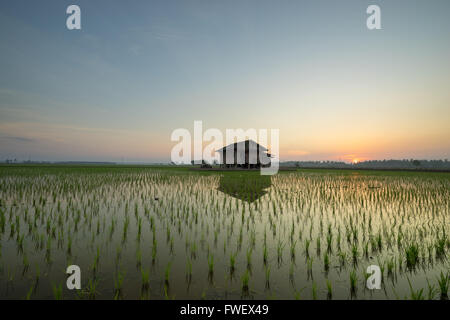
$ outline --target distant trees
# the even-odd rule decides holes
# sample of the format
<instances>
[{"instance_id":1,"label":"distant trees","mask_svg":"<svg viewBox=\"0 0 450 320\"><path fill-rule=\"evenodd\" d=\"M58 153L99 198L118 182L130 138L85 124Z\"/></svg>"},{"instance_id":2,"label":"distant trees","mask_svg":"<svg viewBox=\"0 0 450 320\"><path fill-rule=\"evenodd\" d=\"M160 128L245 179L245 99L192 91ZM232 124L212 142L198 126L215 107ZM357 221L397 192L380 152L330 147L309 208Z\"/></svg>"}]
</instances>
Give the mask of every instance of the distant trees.
<instances>
[{"instance_id":1,"label":"distant trees","mask_svg":"<svg viewBox=\"0 0 450 320\"><path fill-rule=\"evenodd\" d=\"M337 168L335 169L343 168L366 169L408 169L413 170L417 169L440 170L450 170L450 163L447 159L443 160L429 160L407 159L402 160L369 160L351 164L349 163L334 161L291 161L283 162L279 165L285 166L309 168Z\"/></svg>"}]
</instances>

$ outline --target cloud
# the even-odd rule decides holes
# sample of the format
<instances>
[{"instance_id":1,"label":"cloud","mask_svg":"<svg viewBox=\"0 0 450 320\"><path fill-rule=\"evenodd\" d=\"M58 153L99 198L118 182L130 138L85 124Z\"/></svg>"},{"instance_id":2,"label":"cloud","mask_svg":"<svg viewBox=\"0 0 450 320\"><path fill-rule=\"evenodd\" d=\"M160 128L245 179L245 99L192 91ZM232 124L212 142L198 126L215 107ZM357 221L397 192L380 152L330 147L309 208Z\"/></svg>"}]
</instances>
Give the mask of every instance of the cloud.
<instances>
[{"instance_id":1,"label":"cloud","mask_svg":"<svg viewBox=\"0 0 450 320\"><path fill-rule=\"evenodd\" d=\"M31 138L26 137L14 136L0 136L0 139L13 140L11 141L22 142L27 143L36 142L36 140Z\"/></svg>"}]
</instances>

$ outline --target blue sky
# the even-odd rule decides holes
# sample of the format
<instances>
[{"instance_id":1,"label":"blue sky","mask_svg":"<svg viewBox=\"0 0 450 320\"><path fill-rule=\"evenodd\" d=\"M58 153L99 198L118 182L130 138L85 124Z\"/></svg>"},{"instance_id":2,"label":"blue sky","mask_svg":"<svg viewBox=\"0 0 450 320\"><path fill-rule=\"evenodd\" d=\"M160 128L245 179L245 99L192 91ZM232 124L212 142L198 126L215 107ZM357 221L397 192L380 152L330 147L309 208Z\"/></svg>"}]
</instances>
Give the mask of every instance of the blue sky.
<instances>
[{"instance_id":1,"label":"blue sky","mask_svg":"<svg viewBox=\"0 0 450 320\"><path fill-rule=\"evenodd\" d=\"M192 128L194 120L203 120L204 128L280 128L281 159L318 160L329 159L450 158L450 58L450 2L445 0L419 1L396 0L280 1L22 1L1 1L0 8L0 159L12 158L43 160L169 161L171 147L170 134L176 128ZM72 3L81 7L82 30L70 31L66 29L66 9ZM381 6L382 30L366 29L366 8L370 3Z\"/></svg>"}]
</instances>

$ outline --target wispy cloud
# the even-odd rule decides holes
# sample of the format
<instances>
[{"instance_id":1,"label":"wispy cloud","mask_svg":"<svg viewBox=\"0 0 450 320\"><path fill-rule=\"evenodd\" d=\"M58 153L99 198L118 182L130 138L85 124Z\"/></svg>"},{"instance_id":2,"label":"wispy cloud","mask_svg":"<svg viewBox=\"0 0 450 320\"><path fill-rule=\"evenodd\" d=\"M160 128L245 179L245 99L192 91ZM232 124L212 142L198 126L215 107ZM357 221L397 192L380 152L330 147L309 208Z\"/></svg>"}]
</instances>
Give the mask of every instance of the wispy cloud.
<instances>
[{"instance_id":1,"label":"wispy cloud","mask_svg":"<svg viewBox=\"0 0 450 320\"><path fill-rule=\"evenodd\" d=\"M36 139L28 138L29 137L13 136L0 136L0 139L7 140L11 140L16 142L29 143L36 142Z\"/></svg>"}]
</instances>

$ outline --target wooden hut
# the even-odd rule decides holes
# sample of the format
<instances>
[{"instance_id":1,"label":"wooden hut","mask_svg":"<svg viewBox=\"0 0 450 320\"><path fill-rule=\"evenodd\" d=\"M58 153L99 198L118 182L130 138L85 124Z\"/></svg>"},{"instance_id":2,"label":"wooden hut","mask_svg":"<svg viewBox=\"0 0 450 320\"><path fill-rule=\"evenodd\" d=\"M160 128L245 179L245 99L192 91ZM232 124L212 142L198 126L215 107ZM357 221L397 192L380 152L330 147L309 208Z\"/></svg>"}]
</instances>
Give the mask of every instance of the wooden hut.
<instances>
[{"instance_id":1,"label":"wooden hut","mask_svg":"<svg viewBox=\"0 0 450 320\"><path fill-rule=\"evenodd\" d=\"M255 168L266 167L270 166L270 160L271 156L268 152L268 149L252 140L244 140L246 141L237 142L224 147L217 151L220 155L220 163L221 167L232 168Z\"/></svg>"}]
</instances>

